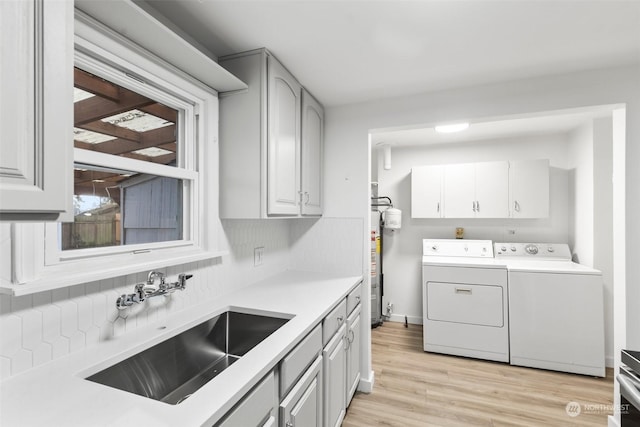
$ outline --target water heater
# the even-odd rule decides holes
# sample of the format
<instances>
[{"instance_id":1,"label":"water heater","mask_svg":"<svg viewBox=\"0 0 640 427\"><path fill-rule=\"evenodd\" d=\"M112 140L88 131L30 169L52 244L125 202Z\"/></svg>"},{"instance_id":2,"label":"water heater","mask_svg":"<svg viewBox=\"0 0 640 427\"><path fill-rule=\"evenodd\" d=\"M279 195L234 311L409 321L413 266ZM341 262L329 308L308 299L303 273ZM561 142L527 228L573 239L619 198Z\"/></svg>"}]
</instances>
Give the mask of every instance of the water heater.
<instances>
[{"instance_id":1,"label":"water heater","mask_svg":"<svg viewBox=\"0 0 640 427\"><path fill-rule=\"evenodd\" d=\"M401 210L394 208L390 208L383 212L384 224L384 228L393 230L401 228L402 214Z\"/></svg>"}]
</instances>

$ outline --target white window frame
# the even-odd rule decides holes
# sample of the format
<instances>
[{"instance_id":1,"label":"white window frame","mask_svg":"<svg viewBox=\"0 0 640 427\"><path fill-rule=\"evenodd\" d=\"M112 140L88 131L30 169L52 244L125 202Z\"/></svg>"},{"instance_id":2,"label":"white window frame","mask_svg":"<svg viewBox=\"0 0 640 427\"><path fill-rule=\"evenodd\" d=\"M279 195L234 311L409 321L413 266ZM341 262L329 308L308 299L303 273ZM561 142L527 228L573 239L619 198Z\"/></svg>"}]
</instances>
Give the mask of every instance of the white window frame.
<instances>
[{"instance_id":1,"label":"white window frame","mask_svg":"<svg viewBox=\"0 0 640 427\"><path fill-rule=\"evenodd\" d=\"M115 166L113 155L78 149L73 150L74 162L140 172L180 179L188 189L183 196L183 240L63 251L59 249L59 224L12 224L13 266L11 289L0 288L0 292L23 295L111 277L218 257L229 253L220 248L221 227L218 215L218 103L217 92L85 15L76 13L75 28L75 63L79 68L136 91L196 119L191 124L179 119L181 136L178 140L178 167L157 164L119 157Z\"/></svg>"}]
</instances>

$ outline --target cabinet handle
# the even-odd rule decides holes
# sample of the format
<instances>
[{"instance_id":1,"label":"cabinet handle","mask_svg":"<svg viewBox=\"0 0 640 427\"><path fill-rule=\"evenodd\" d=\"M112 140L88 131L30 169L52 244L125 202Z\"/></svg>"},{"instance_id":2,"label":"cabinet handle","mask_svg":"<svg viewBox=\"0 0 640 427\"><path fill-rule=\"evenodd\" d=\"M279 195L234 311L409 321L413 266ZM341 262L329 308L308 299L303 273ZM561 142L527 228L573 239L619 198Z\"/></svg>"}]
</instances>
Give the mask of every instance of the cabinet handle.
<instances>
[{"instance_id":1,"label":"cabinet handle","mask_svg":"<svg viewBox=\"0 0 640 427\"><path fill-rule=\"evenodd\" d=\"M348 350L350 346L350 342L347 337L347 335L344 335L343 338L343 347L344 351L346 351Z\"/></svg>"},{"instance_id":2,"label":"cabinet handle","mask_svg":"<svg viewBox=\"0 0 640 427\"><path fill-rule=\"evenodd\" d=\"M308 205L310 201L310 196L309 192L305 192L304 194L306 195L305 205Z\"/></svg>"},{"instance_id":3,"label":"cabinet handle","mask_svg":"<svg viewBox=\"0 0 640 427\"><path fill-rule=\"evenodd\" d=\"M472 294L472 289L470 288L455 288L455 293L458 294Z\"/></svg>"},{"instance_id":4,"label":"cabinet handle","mask_svg":"<svg viewBox=\"0 0 640 427\"><path fill-rule=\"evenodd\" d=\"M359 303L361 299L362 298L358 295L357 294L356 299L357 303Z\"/></svg>"},{"instance_id":5,"label":"cabinet handle","mask_svg":"<svg viewBox=\"0 0 640 427\"><path fill-rule=\"evenodd\" d=\"M344 318L341 314L341 316L338 316L337 319L338 323L341 324L343 323Z\"/></svg>"},{"instance_id":6,"label":"cabinet handle","mask_svg":"<svg viewBox=\"0 0 640 427\"><path fill-rule=\"evenodd\" d=\"M476 212L476 201L473 201L472 204L472 208L473 212Z\"/></svg>"},{"instance_id":7,"label":"cabinet handle","mask_svg":"<svg viewBox=\"0 0 640 427\"><path fill-rule=\"evenodd\" d=\"M438 214L440 211L440 202L437 202L437 210L436 210Z\"/></svg>"},{"instance_id":8,"label":"cabinet handle","mask_svg":"<svg viewBox=\"0 0 640 427\"><path fill-rule=\"evenodd\" d=\"M350 344L353 343L355 337L355 333L353 329L350 329L349 332L349 336L348 340Z\"/></svg>"},{"instance_id":9,"label":"cabinet handle","mask_svg":"<svg viewBox=\"0 0 640 427\"><path fill-rule=\"evenodd\" d=\"M520 206L518 201L514 201L514 209L516 212L520 212Z\"/></svg>"},{"instance_id":10,"label":"cabinet handle","mask_svg":"<svg viewBox=\"0 0 640 427\"><path fill-rule=\"evenodd\" d=\"M287 427L294 427L294 425L291 421L287 421L285 425Z\"/></svg>"},{"instance_id":11,"label":"cabinet handle","mask_svg":"<svg viewBox=\"0 0 640 427\"><path fill-rule=\"evenodd\" d=\"M479 212L480 210L480 208L479 201L476 201L476 212Z\"/></svg>"}]
</instances>

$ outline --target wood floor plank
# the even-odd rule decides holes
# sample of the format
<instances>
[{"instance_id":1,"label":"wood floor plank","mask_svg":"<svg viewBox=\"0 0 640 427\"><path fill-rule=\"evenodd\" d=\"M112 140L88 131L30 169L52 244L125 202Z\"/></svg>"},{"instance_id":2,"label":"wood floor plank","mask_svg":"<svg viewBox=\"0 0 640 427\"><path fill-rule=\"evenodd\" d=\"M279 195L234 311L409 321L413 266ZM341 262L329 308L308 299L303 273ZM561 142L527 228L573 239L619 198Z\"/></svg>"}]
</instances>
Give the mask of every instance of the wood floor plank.
<instances>
[{"instance_id":1,"label":"wood floor plank","mask_svg":"<svg viewBox=\"0 0 640 427\"><path fill-rule=\"evenodd\" d=\"M396 427L471 426L504 427L509 426L533 427L546 426L606 426L613 402L613 370L607 369L607 378L600 378L513 366L503 363L423 352L422 343L422 326L410 325L406 329L402 323L388 322L372 331L372 365L375 375L374 389L371 394L356 393L342 425L346 427ZM570 417L565 409L569 402L578 402L584 410L577 417Z\"/></svg>"}]
</instances>

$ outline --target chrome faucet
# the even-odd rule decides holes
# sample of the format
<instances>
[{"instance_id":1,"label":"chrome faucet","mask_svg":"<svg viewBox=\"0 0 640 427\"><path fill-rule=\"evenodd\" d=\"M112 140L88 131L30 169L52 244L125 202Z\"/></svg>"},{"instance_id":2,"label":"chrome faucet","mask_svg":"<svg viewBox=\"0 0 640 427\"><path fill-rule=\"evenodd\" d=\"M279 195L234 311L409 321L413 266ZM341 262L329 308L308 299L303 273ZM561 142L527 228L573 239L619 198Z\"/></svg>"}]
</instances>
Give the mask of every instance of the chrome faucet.
<instances>
[{"instance_id":1,"label":"chrome faucet","mask_svg":"<svg viewBox=\"0 0 640 427\"><path fill-rule=\"evenodd\" d=\"M164 274L157 271L150 271L146 283L140 283L135 285L134 289L134 293L121 295L116 302L117 309L124 309L134 304L144 302L146 299L162 295L167 296L177 290L184 290L186 286L186 281L193 276L190 274L179 274L177 282L170 283L166 283ZM155 287L156 278L160 279L159 287Z\"/></svg>"}]
</instances>

